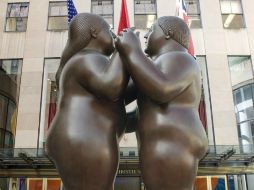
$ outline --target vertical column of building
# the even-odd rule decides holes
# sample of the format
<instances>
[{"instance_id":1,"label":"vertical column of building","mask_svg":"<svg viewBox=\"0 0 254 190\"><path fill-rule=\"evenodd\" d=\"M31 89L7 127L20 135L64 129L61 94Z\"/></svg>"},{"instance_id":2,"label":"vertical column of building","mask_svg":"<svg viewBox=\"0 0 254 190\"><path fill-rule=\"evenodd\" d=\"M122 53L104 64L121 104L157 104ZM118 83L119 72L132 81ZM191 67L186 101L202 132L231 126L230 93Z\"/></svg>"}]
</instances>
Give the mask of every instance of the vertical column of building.
<instances>
[{"instance_id":1,"label":"vertical column of building","mask_svg":"<svg viewBox=\"0 0 254 190\"><path fill-rule=\"evenodd\" d=\"M44 59L45 43L47 21L48 7L48 0L34 0L30 1L29 10L29 15L26 36L23 64L21 83L19 103L18 118L17 125L16 140L15 147L36 147L37 145L38 133L39 121L40 105L41 97L42 79Z\"/></svg>"},{"instance_id":2,"label":"vertical column of building","mask_svg":"<svg viewBox=\"0 0 254 190\"><path fill-rule=\"evenodd\" d=\"M3 10L6 10L7 4L6 2L2 1L0 1L0 23L1 23L3 24L0 24L0 45L2 44L3 38L4 25L3 23L5 23L5 19L6 11Z\"/></svg>"},{"instance_id":3,"label":"vertical column of building","mask_svg":"<svg viewBox=\"0 0 254 190\"><path fill-rule=\"evenodd\" d=\"M245 18L246 25L248 34L248 38L251 56L252 56L252 66L254 63L254 18L253 13L254 1L252 0L244 0L243 2L242 0L244 14Z\"/></svg>"},{"instance_id":4,"label":"vertical column of building","mask_svg":"<svg viewBox=\"0 0 254 190\"><path fill-rule=\"evenodd\" d=\"M227 55L227 47L226 43L224 30L222 24L219 0L209 1L211 0L203 0L199 2L202 11L202 15L204 36L205 47L206 51L207 65L210 85L211 101L213 112L215 142L217 145L224 144L238 144L238 140L236 122L235 116L230 75L228 64Z\"/></svg>"},{"instance_id":5,"label":"vertical column of building","mask_svg":"<svg viewBox=\"0 0 254 190\"><path fill-rule=\"evenodd\" d=\"M176 8L176 0L170 0L172 1L164 0L157 0L157 16L158 18L164 16L175 16Z\"/></svg>"}]
</instances>

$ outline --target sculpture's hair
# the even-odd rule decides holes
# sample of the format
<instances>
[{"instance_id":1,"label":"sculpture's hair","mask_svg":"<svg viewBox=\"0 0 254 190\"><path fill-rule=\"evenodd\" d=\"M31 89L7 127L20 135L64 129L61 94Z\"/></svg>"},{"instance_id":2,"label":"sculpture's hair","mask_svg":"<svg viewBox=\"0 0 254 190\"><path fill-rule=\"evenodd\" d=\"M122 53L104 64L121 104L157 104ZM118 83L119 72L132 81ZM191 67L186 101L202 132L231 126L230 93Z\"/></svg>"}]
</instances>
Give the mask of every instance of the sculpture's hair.
<instances>
[{"instance_id":1,"label":"sculpture's hair","mask_svg":"<svg viewBox=\"0 0 254 190\"><path fill-rule=\"evenodd\" d=\"M80 13L73 18L69 26L68 37L67 43L61 57L60 64L56 76L56 81L58 86L59 79L64 66L73 55L77 53L88 45L92 37L91 34L91 29L95 29L98 33L103 29L107 28L108 26L107 24L101 16L89 13Z\"/></svg>"},{"instance_id":2,"label":"sculpture's hair","mask_svg":"<svg viewBox=\"0 0 254 190\"><path fill-rule=\"evenodd\" d=\"M183 46L188 49L189 45L190 30L189 29L188 25L181 19L177 17L173 16L166 16L158 18L158 24L161 28L166 36L169 36Z\"/></svg>"}]
</instances>

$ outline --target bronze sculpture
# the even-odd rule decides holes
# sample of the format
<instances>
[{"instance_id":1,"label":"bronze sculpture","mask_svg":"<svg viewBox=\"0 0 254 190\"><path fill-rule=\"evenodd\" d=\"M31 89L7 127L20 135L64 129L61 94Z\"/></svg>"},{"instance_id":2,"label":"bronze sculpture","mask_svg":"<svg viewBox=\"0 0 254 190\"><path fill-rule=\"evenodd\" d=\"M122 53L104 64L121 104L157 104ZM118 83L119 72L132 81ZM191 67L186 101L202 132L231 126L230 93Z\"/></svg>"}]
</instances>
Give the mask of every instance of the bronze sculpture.
<instances>
[{"instance_id":1,"label":"bronze sculpture","mask_svg":"<svg viewBox=\"0 0 254 190\"><path fill-rule=\"evenodd\" d=\"M198 106L200 101L201 87L200 70L194 58L187 53L189 41L189 28L180 18L167 16L159 18L153 25L150 31L146 34L147 42L147 47L145 51L149 56L149 59L142 51L139 38L131 30L127 29L117 38L116 46L125 65L138 90L137 98L139 111L139 117L137 123L137 132L139 147L141 166L141 172L147 190L192 190L198 167L198 162L204 155L207 149L207 139L198 114Z\"/></svg>"},{"instance_id":2,"label":"bronze sculpture","mask_svg":"<svg viewBox=\"0 0 254 190\"><path fill-rule=\"evenodd\" d=\"M189 34L188 26L180 19L176 17L161 17L156 21L147 35L147 45L146 52L150 58L143 54L138 36L131 30L127 29L117 38L116 45L118 52L114 52L114 41L108 24L99 16L87 13L77 15L70 24L68 41L62 56L60 65L56 77L59 88L58 110L50 129L47 140L47 152L55 163L61 177L66 190L112 190L119 160L118 149L118 143L125 130L126 122L126 114L124 106L124 97L126 104L134 99L138 99L139 117L135 117L136 113L131 115L130 120L126 123L132 126L127 131L137 130L139 146L142 176L147 190L162 190L166 189L183 190L191 190L196 174L199 159L203 156L207 148L207 139L198 115L198 107L201 89L200 72L196 61L187 53ZM130 74L133 80L126 89Z\"/></svg>"},{"instance_id":3,"label":"bronze sculpture","mask_svg":"<svg viewBox=\"0 0 254 190\"><path fill-rule=\"evenodd\" d=\"M69 38L61 59L61 64L58 71L57 80L59 79L59 86L58 109L49 131L46 144L48 154L54 161L64 185L65 190L112 190L118 166L119 153L118 152L118 141L123 133L126 119L126 114L124 106L123 95L124 90L128 82L128 76L124 69L123 64L117 52L109 59L114 50L114 42L110 27L102 17L92 14L86 13L82 13L73 18L69 28Z\"/></svg>"}]
</instances>

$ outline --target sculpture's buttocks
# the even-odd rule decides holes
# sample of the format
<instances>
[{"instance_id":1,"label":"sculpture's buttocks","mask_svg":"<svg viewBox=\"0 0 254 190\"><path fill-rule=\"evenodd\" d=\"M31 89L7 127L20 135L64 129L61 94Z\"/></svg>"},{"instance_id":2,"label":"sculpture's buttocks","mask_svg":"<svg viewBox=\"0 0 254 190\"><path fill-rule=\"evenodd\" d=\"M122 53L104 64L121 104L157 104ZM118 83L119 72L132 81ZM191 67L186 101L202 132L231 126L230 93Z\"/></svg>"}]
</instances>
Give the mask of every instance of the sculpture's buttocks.
<instances>
[{"instance_id":1,"label":"sculpture's buttocks","mask_svg":"<svg viewBox=\"0 0 254 190\"><path fill-rule=\"evenodd\" d=\"M76 15L70 25L69 37L56 77L59 82L59 93L57 113L51 125L47 139L47 150L49 155L55 163L66 190L112 190L118 166L118 143L120 138L124 131L124 125L126 117L122 94L127 84L128 79L122 63L116 51L109 59L109 56L113 53L114 47L112 33L108 24L100 16L86 13Z\"/></svg>"}]
</instances>

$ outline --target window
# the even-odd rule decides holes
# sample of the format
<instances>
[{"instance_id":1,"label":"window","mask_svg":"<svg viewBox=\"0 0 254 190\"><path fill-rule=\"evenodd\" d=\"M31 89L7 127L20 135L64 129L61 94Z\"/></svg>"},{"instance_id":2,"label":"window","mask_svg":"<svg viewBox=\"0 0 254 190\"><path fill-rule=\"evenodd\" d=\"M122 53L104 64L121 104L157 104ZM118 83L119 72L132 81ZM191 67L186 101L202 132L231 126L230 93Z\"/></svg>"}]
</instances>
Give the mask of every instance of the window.
<instances>
[{"instance_id":1,"label":"window","mask_svg":"<svg viewBox=\"0 0 254 190\"><path fill-rule=\"evenodd\" d=\"M48 22L48 30L54 31L55 30L67 30L68 28L68 15L67 6L66 2L50 2L49 5Z\"/></svg>"},{"instance_id":2,"label":"window","mask_svg":"<svg viewBox=\"0 0 254 190\"><path fill-rule=\"evenodd\" d=\"M231 77L231 80L232 86L239 85L239 84L247 81L253 79L253 71L252 67L251 58L250 56L228 56L228 60Z\"/></svg>"},{"instance_id":3,"label":"window","mask_svg":"<svg viewBox=\"0 0 254 190\"><path fill-rule=\"evenodd\" d=\"M30 179L28 182L28 189L31 190L43 190L43 179L42 178L39 178L35 179Z\"/></svg>"},{"instance_id":4,"label":"window","mask_svg":"<svg viewBox=\"0 0 254 190\"><path fill-rule=\"evenodd\" d=\"M243 151L247 152L249 147L243 145L254 144L254 104L253 99L254 91L253 76L253 72L251 60L251 56L228 56L228 60L231 77L231 82L234 89L233 92L235 110L236 118L238 129L239 141Z\"/></svg>"},{"instance_id":5,"label":"window","mask_svg":"<svg viewBox=\"0 0 254 190\"><path fill-rule=\"evenodd\" d=\"M134 3L135 21L135 27L138 29L146 29L150 28L153 23L157 18L157 10L156 1L154 0L135 0Z\"/></svg>"},{"instance_id":6,"label":"window","mask_svg":"<svg viewBox=\"0 0 254 190\"><path fill-rule=\"evenodd\" d=\"M248 151L249 146L246 145L253 144L254 142L254 103L253 99L254 95L254 84L249 84L244 86L243 86L233 91L234 101L235 107L235 111L238 129L239 141L243 151L245 152Z\"/></svg>"},{"instance_id":7,"label":"window","mask_svg":"<svg viewBox=\"0 0 254 190\"><path fill-rule=\"evenodd\" d=\"M199 105L199 113L200 119L207 133L210 145L214 143L214 139L213 128L211 108L210 97L209 83L207 69L206 57L204 56L197 56L196 60L200 67L201 71L202 87L200 104Z\"/></svg>"},{"instance_id":8,"label":"window","mask_svg":"<svg viewBox=\"0 0 254 190\"><path fill-rule=\"evenodd\" d=\"M102 16L108 23L111 27L112 29L113 27L113 0L92 0L91 3L91 12L98 15Z\"/></svg>"},{"instance_id":9,"label":"window","mask_svg":"<svg viewBox=\"0 0 254 190\"><path fill-rule=\"evenodd\" d=\"M22 60L16 59L12 59L14 60L0 60L0 116L0 148L12 148L14 145L14 139L16 131L17 108L19 94L20 78L21 74Z\"/></svg>"},{"instance_id":10,"label":"window","mask_svg":"<svg viewBox=\"0 0 254 190\"><path fill-rule=\"evenodd\" d=\"M221 9L222 17L223 24L224 28L235 29L244 28L245 26L244 18L243 13L242 7L241 0L220 0Z\"/></svg>"},{"instance_id":11,"label":"window","mask_svg":"<svg viewBox=\"0 0 254 190\"><path fill-rule=\"evenodd\" d=\"M28 15L29 7L29 3L9 3L7 9L6 23L5 27L5 31L10 32L22 32L26 31L27 25Z\"/></svg>"},{"instance_id":12,"label":"window","mask_svg":"<svg viewBox=\"0 0 254 190\"><path fill-rule=\"evenodd\" d=\"M16 127L16 105L10 100L7 97L0 95L0 148L13 148L14 144L14 138ZM12 123L13 125L11 126L7 126L11 124L10 121L7 120L10 118L11 118L13 122ZM9 107L11 103L14 109L10 110L9 111Z\"/></svg>"},{"instance_id":13,"label":"window","mask_svg":"<svg viewBox=\"0 0 254 190\"><path fill-rule=\"evenodd\" d=\"M0 96L0 129L5 129L6 121L7 109L8 99L5 97L1 95Z\"/></svg>"},{"instance_id":14,"label":"window","mask_svg":"<svg viewBox=\"0 0 254 190\"><path fill-rule=\"evenodd\" d=\"M46 138L47 132L54 117L56 112L57 98L57 90L55 78L55 75L60 64L60 58L55 58L53 59L45 59L44 65L43 84L42 95L41 106L40 129L39 142L39 146L41 149L44 145Z\"/></svg>"},{"instance_id":15,"label":"window","mask_svg":"<svg viewBox=\"0 0 254 190\"><path fill-rule=\"evenodd\" d=\"M199 0L185 0L187 12L189 19L189 24L190 28L200 28L202 27L201 18L199 3Z\"/></svg>"}]
</instances>

